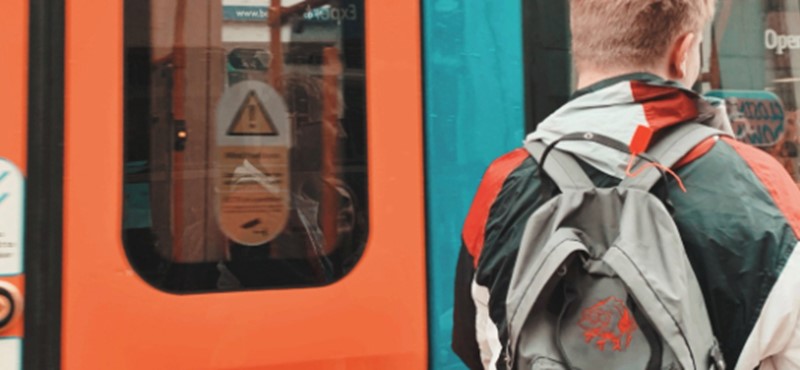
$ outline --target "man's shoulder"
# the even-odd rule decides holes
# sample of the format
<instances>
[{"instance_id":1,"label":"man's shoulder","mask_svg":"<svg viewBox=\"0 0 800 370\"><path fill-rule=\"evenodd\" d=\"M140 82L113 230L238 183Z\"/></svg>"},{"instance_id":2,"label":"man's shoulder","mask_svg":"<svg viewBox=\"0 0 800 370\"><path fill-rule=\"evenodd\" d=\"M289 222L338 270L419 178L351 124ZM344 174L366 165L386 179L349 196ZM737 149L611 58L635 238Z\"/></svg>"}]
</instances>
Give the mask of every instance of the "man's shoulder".
<instances>
[{"instance_id":1,"label":"man's shoulder","mask_svg":"<svg viewBox=\"0 0 800 370\"><path fill-rule=\"evenodd\" d=\"M485 238L486 226L490 221L492 209L498 202L503 203L507 202L510 194L517 193L512 189L523 185L517 180L535 181L533 174L538 165L524 148L518 148L503 155L494 160L486 169L474 197L463 227L462 238L471 255L476 259L480 254Z\"/></svg>"},{"instance_id":2,"label":"man's shoulder","mask_svg":"<svg viewBox=\"0 0 800 370\"><path fill-rule=\"evenodd\" d=\"M677 171L689 190L685 197L687 202L709 204L716 202L720 207L724 203L741 211L759 208L762 212L768 211L788 224L796 235L800 235L800 205L797 201L800 197L798 186L780 163L767 153L760 149L731 138L721 138L701 154L687 162Z\"/></svg>"},{"instance_id":3,"label":"man's shoulder","mask_svg":"<svg viewBox=\"0 0 800 370\"><path fill-rule=\"evenodd\" d=\"M737 183L741 183L759 186L774 196L800 195L800 191L794 181L783 166L774 158L763 150L728 137L725 137L703 143L679 163L678 174L693 182L704 181L717 185L713 188L720 193L731 193L729 187Z\"/></svg>"},{"instance_id":4,"label":"man's shoulder","mask_svg":"<svg viewBox=\"0 0 800 370\"><path fill-rule=\"evenodd\" d=\"M495 186L499 183L503 182L518 169L522 166L526 166L536 165L534 160L525 161L531 158L527 150L523 148L517 148L496 158L487 168L481 181L480 188L486 188Z\"/></svg>"}]
</instances>

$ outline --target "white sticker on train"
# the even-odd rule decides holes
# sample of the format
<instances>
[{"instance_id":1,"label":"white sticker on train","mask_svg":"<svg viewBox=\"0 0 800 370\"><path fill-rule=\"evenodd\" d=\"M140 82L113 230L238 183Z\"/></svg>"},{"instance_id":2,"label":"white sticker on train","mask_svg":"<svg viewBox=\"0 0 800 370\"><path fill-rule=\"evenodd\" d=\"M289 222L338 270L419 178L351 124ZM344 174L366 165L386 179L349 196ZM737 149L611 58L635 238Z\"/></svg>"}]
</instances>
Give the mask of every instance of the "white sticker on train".
<instances>
[{"instance_id":1,"label":"white sticker on train","mask_svg":"<svg viewBox=\"0 0 800 370\"><path fill-rule=\"evenodd\" d=\"M9 370L22 369L22 341L18 338L0 338L0 369Z\"/></svg>"},{"instance_id":2,"label":"white sticker on train","mask_svg":"<svg viewBox=\"0 0 800 370\"><path fill-rule=\"evenodd\" d=\"M23 270L23 249L24 195L24 177L17 167L13 163L0 158L0 276L9 276L21 274Z\"/></svg>"}]
</instances>

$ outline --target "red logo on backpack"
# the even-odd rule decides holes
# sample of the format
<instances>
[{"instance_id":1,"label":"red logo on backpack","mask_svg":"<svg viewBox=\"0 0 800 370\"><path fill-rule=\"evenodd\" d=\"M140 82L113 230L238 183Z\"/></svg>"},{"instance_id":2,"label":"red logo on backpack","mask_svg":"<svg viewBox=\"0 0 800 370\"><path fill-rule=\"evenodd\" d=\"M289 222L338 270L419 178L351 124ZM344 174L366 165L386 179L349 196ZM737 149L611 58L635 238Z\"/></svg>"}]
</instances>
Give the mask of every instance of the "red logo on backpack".
<instances>
[{"instance_id":1,"label":"red logo on backpack","mask_svg":"<svg viewBox=\"0 0 800 370\"><path fill-rule=\"evenodd\" d=\"M584 338L587 344L594 342L600 351L605 351L607 343L611 345L610 349L613 351L622 352L628 349L631 343L633 337L633 333L639 328L629 309L623 301L615 297L609 297L586 309L582 313L580 318L579 325L584 331Z\"/></svg>"}]
</instances>

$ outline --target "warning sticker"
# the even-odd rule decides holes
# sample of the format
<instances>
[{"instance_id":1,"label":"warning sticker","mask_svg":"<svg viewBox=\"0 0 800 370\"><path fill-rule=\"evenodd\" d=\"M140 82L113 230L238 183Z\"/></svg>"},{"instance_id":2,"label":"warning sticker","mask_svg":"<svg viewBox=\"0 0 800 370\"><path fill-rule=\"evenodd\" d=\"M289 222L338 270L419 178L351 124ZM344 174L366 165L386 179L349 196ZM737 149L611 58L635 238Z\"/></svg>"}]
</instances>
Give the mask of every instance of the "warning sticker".
<instances>
[{"instance_id":1,"label":"warning sticker","mask_svg":"<svg viewBox=\"0 0 800 370\"><path fill-rule=\"evenodd\" d=\"M256 136L265 135L279 135L268 113L262 104L256 96L254 92L250 92L245 101L239 109L233 122L228 130L228 135Z\"/></svg>"},{"instance_id":2,"label":"warning sticker","mask_svg":"<svg viewBox=\"0 0 800 370\"><path fill-rule=\"evenodd\" d=\"M0 158L0 276L18 275L23 272L22 258L23 250L23 231L24 183L23 175L14 164Z\"/></svg>"},{"instance_id":3,"label":"warning sticker","mask_svg":"<svg viewBox=\"0 0 800 370\"><path fill-rule=\"evenodd\" d=\"M271 241L285 229L289 217L290 205L290 178L289 155L291 133L287 110L282 98L271 86L259 81L245 81L232 87L223 94L217 109L217 146L215 150L215 182L216 212L219 225L224 234L234 242L248 246L257 246Z\"/></svg>"},{"instance_id":4,"label":"warning sticker","mask_svg":"<svg viewBox=\"0 0 800 370\"><path fill-rule=\"evenodd\" d=\"M238 243L245 245L259 245L271 240L285 228L288 217L289 206L288 181L289 177L288 160L288 151L284 148L266 147L262 148L252 147L224 147L219 150L221 176L218 177L217 194L219 201L218 213L220 225L227 236Z\"/></svg>"}]
</instances>

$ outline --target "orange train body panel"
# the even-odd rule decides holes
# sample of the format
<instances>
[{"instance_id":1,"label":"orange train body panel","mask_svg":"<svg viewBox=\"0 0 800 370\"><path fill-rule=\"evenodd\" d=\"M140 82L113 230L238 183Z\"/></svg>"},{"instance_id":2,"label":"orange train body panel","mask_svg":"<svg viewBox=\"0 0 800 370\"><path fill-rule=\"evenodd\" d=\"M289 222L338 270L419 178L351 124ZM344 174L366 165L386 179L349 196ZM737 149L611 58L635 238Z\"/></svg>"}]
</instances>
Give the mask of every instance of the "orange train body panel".
<instances>
[{"instance_id":1,"label":"orange train body panel","mask_svg":"<svg viewBox=\"0 0 800 370\"><path fill-rule=\"evenodd\" d=\"M28 36L28 1L14 0L11 1L0 1L0 14L3 14L3 20L0 24L0 79L0 111L2 115L0 141L0 157L10 160L26 174L26 164L27 132L26 128L27 116Z\"/></svg>"},{"instance_id":2,"label":"orange train body panel","mask_svg":"<svg viewBox=\"0 0 800 370\"><path fill-rule=\"evenodd\" d=\"M3 14L3 20L0 24L0 79L0 111L3 115L0 119L0 157L10 161L26 174L27 142L27 122L28 30L28 1L0 1L0 14ZM24 316L14 321L11 325L0 332L0 337L23 337L23 322ZM24 275L0 277L0 281L4 281L10 283L16 287L24 298Z\"/></svg>"},{"instance_id":3,"label":"orange train body panel","mask_svg":"<svg viewBox=\"0 0 800 370\"><path fill-rule=\"evenodd\" d=\"M64 252L62 362L64 369L345 369L427 369L427 350L422 125L419 2L369 0L366 5L370 235L364 256L350 274L332 286L292 290L269 290L227 293L176 295L160 292L143 281L127 262L121 240L122 216L123 22L122 1L67 0L66 38Z\"/></svg>"}]
</instances>

